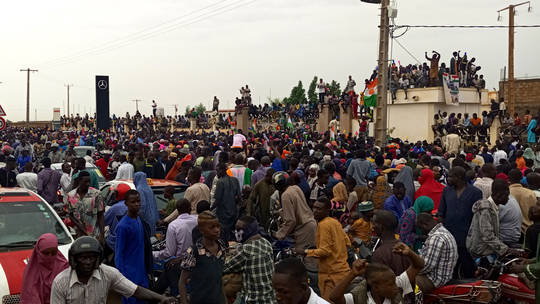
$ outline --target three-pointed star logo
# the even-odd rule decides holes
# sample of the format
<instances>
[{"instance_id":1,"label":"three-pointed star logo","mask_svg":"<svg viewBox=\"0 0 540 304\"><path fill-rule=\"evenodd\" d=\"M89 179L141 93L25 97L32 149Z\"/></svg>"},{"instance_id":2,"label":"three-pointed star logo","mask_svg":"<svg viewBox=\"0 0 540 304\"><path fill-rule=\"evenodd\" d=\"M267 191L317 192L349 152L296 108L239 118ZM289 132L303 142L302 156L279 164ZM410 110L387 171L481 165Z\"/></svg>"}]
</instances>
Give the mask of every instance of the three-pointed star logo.
<instances>
[{"instance_id":1,"label":"three-pointed star logo","mask_svg":"<svg viewBox=\"0 0 540 304\"><path fill-rule=\"evenodd\" d=\"M108 86L107 81L102 79L98 81L97 85L99 89L103 90L107 89Z\"/></svg>"}]
</instances>

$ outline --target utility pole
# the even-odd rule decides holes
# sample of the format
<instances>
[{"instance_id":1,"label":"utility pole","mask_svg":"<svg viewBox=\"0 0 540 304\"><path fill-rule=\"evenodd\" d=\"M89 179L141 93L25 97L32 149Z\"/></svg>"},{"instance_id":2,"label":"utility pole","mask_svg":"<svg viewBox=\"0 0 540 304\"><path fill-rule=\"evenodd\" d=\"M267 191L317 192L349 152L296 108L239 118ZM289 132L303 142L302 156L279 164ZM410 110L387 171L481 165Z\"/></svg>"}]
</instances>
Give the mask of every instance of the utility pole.
<instances>
[{"instance_id":1,"label":"utility pole","mask_svg":"<svg viewBox=\"0 0 540 304\"><path fill-rule=\"evenodd\" d=\"M514 71L514 26L515 8L522 5L528 4L529 6L528 10L531 11L530 1L526 1L514 5L510 5L504 8L497 11L499 14L499 21L500 19L500 13L503 11L508 10L509 14L508 53L508 98L507 102L510 115L513 115L515 111L515 104Z\"/></svg>"},{"instance_id":2,"label":"utility pole","mask_svg":"<svg viewBox=\"0 0 540 304\"><path fill-rule=\"evenodd\" d=\"M38 70L28 68L26 69L21 69L20 71L28 72L27 73L27 96L26 115L26 121L27 125L29 125L30 117L30 72L38 72Z\"/></svg>"},{"instance_id":3,"label":"utility pole","mask_svg":"<svg viewBox=\"0 0 540 304\"><path fill-rule=\"evenodd\" d=\"M136 110L138 113L139 109L138 111L138 106L139 102L143 101L139 99L133 99L135 100L131 100L136 103Z\"/></svg>"},{"instance_id":4,"label":"utility pole","mask_svg":"<svg viewBox=\"0 0 540 304\"><path fill-rule=\"evenodd\" d=\"M65 85L67 89L67 115L69 118L70 114L70 87L74 86L72 85L74 84L67 84Z\"/></svg>"},{"instance_id":5,"label":"utility pole","mask_svg":"<svg viewBox=\"0 0 540 304\"><path fill-rule=\"evenodd\" d=\"M388 68L389 24L389 18L388 14L389 0L381 0L381 15L379 28L380 28L379 48L378 65L377 103L376 110L375 133L375 143L379 146L385 145L387 134L387 94L388 86L387 82L388 74Z\"/></svg>"}]
</instances>

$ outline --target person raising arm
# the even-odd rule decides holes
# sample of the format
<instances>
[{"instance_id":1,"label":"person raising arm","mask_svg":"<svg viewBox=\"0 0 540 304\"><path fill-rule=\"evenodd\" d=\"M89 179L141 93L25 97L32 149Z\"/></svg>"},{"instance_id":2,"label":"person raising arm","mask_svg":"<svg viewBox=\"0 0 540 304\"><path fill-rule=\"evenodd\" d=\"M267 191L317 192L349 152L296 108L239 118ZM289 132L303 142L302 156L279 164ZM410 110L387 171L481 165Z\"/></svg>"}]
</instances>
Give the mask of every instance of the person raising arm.
<instances>
[{"instance_id":1,"label":"person raising arm","mask_svg":"<svg viewBox=\"0 0 540 304\"><path fill-rule=\"evenodd\" d=\"M393 299L398 303L402 303L402 297L408 294L414 292L415 279L417 274L424 268L424 260L416 254L407 246L400 242L394 246L393 251L397 254L405 256L410 260L411 264L407 270L397 277L390 268L384 264L374 263L369 264L364 260L356 260L351 270L336 286L330 294L330 300L336 304L356 304L361 303L360 299L368 299L368 303L383 303L388 299ZM366 278L349 293L346 293L348 287L356 276L363 276Z\"/></svg>"}]
</instances>

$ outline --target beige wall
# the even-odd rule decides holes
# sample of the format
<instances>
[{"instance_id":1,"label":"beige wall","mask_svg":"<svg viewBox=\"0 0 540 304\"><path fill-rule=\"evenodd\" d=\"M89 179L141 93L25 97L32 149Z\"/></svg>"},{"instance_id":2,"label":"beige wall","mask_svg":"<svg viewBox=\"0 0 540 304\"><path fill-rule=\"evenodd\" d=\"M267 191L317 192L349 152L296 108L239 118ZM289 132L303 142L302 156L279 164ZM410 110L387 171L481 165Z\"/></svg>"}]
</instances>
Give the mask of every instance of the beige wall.
<instances>
[{"instance_id":1,"label":"beige wall","mask_svg":"<svg viewBox=\"0 0 540 304\"><path fill-rule=\"evenodd\" d=\"M388 130L395 128L391 135L393 137L397 137L404 140L414 141L428 139L431 133L430 121L432 121L432 114L431 114L433 107L431 104L396 104L388 107Z\"/></svg>"},{"instance_id":2,"label":"beige wall","mask_svg":"<svg viewBox=\"0 0 540 304\"><path fill-rule=\"evenodd\" d=\"M395 128L391 135L394 137L398 137L403 140L416 141L421 140L434 141L434 136L431 127L433 123L433 117L438 111L450 113L468 113L471 115L474 113L480 114L483 110L489 111L489 106L488 91L483 89L480 100L476 89L464 88L460 88L460 94L461 100L459 106L447 105L444 100L444 96L442 87L433 87L435 88L411 89L408 90L408 100L404 99L405 95L403 90L398 90L394 104L391 104L391 95L388 96L388 130ZM417 96L416 100L413 100L413 96Z\"/></svg>"}]
</instances>

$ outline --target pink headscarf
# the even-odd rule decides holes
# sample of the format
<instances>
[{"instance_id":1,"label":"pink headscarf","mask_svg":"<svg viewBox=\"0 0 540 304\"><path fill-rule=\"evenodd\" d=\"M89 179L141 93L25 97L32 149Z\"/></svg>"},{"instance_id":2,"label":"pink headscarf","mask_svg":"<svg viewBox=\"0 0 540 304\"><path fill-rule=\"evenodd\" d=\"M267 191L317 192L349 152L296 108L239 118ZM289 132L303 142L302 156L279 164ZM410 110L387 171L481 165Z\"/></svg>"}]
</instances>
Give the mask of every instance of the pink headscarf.
<instances>
[{"instance_id":1,"label":"pink headscarf","mask_svg":"<svg viewBox=\"0 0 540 304\"><path fill-rule=\"evenodd\" d=\"M50 304L50 294L53 281L57 274L66 269L69 265L66 259L60 251L54 256L46 256L42 254L43 249L58 248L58 238L53 234L47 233L40 236L37 241L28 264L25 268L23 276L22 288L20 302L22 304L43 303Z\"/></svg>"}]
</instances>

